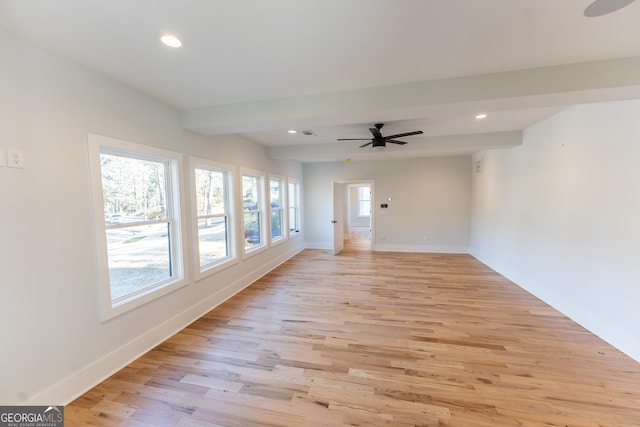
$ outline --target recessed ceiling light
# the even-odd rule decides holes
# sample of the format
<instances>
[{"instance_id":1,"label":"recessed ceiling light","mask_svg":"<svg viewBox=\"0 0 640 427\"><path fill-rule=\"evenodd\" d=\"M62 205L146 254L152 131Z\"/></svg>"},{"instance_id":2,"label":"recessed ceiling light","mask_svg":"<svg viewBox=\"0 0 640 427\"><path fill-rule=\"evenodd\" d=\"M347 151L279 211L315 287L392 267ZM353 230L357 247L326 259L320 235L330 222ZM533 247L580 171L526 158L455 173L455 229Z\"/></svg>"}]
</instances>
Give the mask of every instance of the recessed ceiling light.
<instances>
[{"instance_id":1,"label":"recessed ceiling light","mask_svg":"<svg viewBox=\"0 0 640 427\"><path fill-rule=\"evenodd\" d=\"M295 130L291 129L287 131L289 132L287 133L291 134L295 134L298 132Z\"/></svg>"},{"instance_id":2,"label":"recessed ceiling light","mask_svg":"<svg viewBox=\"0 0 640 427\"><path fill-rule=\"evenodd\" d=\"M477 119L483 119L487 117L487 114L483 113L479 114L474 117Z\"/></svg>"},{"instance_id":3,"label":"recessed ceiling light","mask_svg":"<svg viewBox=\"0 0 640 427\"><path fill-rule=\"evenodd\" d=\"M605 15L616 11L622 8L627 6L635 0L594 0L584 11L584 16L589 17L597 17Z\"/></svg>"},{"instance_id":4,"label":"recessed ceiling light","mask_svg":"<svg viewBox=\"0 0 640 427\"><path fill-rule=\"evenodd\" d=\"M161 40L163 44L170 47L177 48L182 46L182 42L176 37L172 35L166 34L161 37Z\"/></svg>"}]
</instances>

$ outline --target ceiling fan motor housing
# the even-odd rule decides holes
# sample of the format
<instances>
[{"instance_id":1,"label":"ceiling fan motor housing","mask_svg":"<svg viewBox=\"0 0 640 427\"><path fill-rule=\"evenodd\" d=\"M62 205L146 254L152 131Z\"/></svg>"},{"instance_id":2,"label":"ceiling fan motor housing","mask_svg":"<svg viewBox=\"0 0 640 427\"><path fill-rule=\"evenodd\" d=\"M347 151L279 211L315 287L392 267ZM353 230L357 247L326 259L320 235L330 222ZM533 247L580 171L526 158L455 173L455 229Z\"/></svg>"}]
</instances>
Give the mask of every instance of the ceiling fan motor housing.
<instances>
[{"instance_id":1,"label":"ceiling fan motor housing","mask_svg":"<svg viewBox=\"0 0 640 427\"><path fill-rule=\"evenodd\" d=\"M385 148L386 144L386 142L384 138L375 138L373 139L372 140L372 148Z\"/></svg>"}]
</instances>

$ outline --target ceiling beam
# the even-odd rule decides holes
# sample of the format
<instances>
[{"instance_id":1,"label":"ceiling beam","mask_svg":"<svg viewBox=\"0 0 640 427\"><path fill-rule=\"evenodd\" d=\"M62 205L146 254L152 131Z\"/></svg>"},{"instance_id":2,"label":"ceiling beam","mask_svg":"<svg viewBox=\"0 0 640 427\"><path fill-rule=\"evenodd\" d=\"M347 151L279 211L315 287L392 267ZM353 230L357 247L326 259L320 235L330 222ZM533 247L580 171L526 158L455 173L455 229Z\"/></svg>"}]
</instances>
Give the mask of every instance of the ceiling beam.
<instances>
[{"instance_id":1,"label":"ceiling beam","mask_svg":"<svg viewBox=\"0 0 640 427\"><path fill-rule=\"evenodd\" d=\"M467 113L479 110L503 110L515 108L530 108L569 105L580 103L622 100L640 97L640 56L599 61L419 82L275 99L181 110L181 123L184 128L200 133L209 135L254 132L283 129L297 125L310 126L336 125L368 121L372 115L384 116L386 120L403 120L428 116L429 112Z\"/></svg>"}]
</instances>

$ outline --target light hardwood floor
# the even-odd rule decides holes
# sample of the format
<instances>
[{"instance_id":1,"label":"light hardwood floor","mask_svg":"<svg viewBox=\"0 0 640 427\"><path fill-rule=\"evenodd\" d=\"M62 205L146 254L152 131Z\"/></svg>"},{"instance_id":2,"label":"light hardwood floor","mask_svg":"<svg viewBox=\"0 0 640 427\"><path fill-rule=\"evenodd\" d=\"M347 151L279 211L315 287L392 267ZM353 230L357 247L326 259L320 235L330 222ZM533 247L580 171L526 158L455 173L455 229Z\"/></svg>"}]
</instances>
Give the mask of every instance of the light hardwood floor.
<instances>
[{"instance_id":1,"label":"light hardwood floor","mask_svg":"<svg viewBox=\"0 0 640 427\"><path fill-rule=\"evenodd\" d=\"M367 251L371 250L370 227L352 227L349 234L349 238L344 240L345 248L353 250L362 250Z\"/></svg>"},{"instance_id":2,"label":"light hardwood floor","mask_svg":"<svg viewBox=\"0 0 640 427\"><path fill-rule=\"evenodd\" d=\"M64 408L67 426L345 426L557 426L561 427L640 426L640 365L470 256L462 255L369 252L347 249L335 258L328 251L306 250Z\"/></svg>"}]
</instances>

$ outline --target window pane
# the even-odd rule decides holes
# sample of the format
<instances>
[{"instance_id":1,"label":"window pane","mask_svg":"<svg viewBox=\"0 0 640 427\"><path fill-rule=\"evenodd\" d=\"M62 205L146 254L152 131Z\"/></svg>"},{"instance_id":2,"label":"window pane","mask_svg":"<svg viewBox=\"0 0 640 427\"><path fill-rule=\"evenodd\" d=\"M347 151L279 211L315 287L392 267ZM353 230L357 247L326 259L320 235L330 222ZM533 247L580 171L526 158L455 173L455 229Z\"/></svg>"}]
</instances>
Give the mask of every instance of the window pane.
<instances>
[{"instance_id":1,"label":"window pane","mask_svg":"<svg viewBox=\"0 0 640 427\"><path fill-rule=\"evenodd\" d=\"M196 185L197 215L202 215L225 214L225 192L224 173L218 171L195 169Z\"/></svg>"},{"instance_id":2,"label":"window pane","mask_svg":"<svg viewBox=\"0 0 640 427\"><path fill-rule=\"evenodd\" d=\"M260 227L260 217L258 212L244 212L244 222L245 248L250 248L261 244Z\"/></svg>"},{"instance_id":3,"label":"window pane","mask_svg":"<svg viewBox=\"0 0 640 427\"><path fill-rule=\"evenodd\" d=\"M111 229L106 230L111 294L112 299L118 298L170 278L172 276L169 246L170 239L168 223L157 224Z\"/></svg>"},{"instance_id":4,"label":"window pane","mask_svg":"<svg viewBox=\"0 0 640 427\"><path fill-rule=\"evenodd\" d=\"M228 234L226 217L217 217L198 220L198 233L199 243L200 265L201 267L214 262L220 259L228 256Z\"/></svg>"},{"instance_id":5,"label":"window pane","mask_svg":"<svg viewBox=\"0 0 640 427\"><path fill-rule=\"evenodd\" d=\"M359 216L369 216L371 211L371 203L369 200L359 201Z\"/></svg>"},{"instance_id":6,"label":"window pane","mask_svg":"<svg viewBox=\"0 0 640 427\"><path fill-rule=\"evenodd\" d=\"M359 193L359 199L362 200L370 200L370 187L358 187Z\"/></svg>"},{"instance_id":7,"label":"window pane","mask_svg":"<svg viewBox=\"0 0 640 427\"><path fill-rule=\"evenodd\" d=\"M300 227L299 208L299 184L294 181L288 181L288 195L289 215L288 219L289 227L289 231L293 233L298 232Z\"/></svg>"},{"instance_id":8,"label":"window pane","mask_svg":"<svg viewBox=\"0 0 640 427\"><path fill-rule=\"evenodd\" d=\"M298 227L297 208L293 207L292 206L289 210L289 223L290 231L294 232L297 231Z\"/></svg>"},{"instance_id":9,"label":"window pane","mask_svg":"<svg viewBox=\"0 0 640 427\"><path fill-rule=\"evenodd\" d=\"M275 179L270 179L270 202L272 208L281 208L281 180Z\"/></svg>"},{"instance_id":10,"label":"window pane","mask_svg":"<svg viewBox=\"0 0 640 427\"><path fill-rule=\"evenodd\" d=\"M297 205L297 198L296 183L290 182L289 181L288 187L289 201L289 205L292 206Z\"/></svg>"},{"instance_id":11,"label":"window pane","mask_svg":"<svg viewBox=\"0 0 640 427\"><path fill-rule=\"evenodd\" d=\"M115 223L148 220L163 220L167 218L166 177L166 163L149 161L106 154L100 154L104 206L107 225Z\"/></svg>"},{"instance_id":12,"label":"window pane","mask_svg":"<svg viewBox=\"0 0 640 427\"><path fill-rule=\"evenodd\" d=\"M258 210L258 196L259 198L258 187L259 180L257 177L249 176L243 176L242 179L243 206L244 210Z\"/></svg>"},{"instance_id":13,"label":"window pane","mask_svg":"<svg viewBox=\"0 0 640 427\"><path fill-rule=\"evenodd\" d=\"M278 209L271 212L271 235L273 239L277 238L282 237L282 210Z\"/></svg>"},{"instance_id":14,"label":"window pane","mask_svg":"<svg viewBox=\"0 0 640 427\"><path fill-rule=\"evenodd\" d=\"M359 199L359 216L370 216L371 210L371 188L368 186L364 186L362 187L358 187Z\"/></svg>"}]
</instances>

